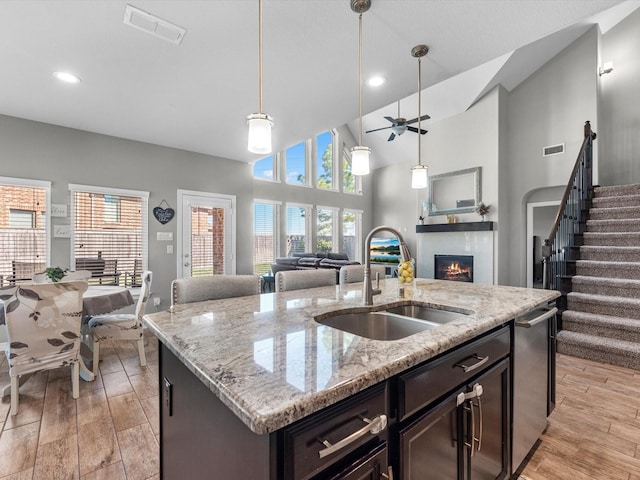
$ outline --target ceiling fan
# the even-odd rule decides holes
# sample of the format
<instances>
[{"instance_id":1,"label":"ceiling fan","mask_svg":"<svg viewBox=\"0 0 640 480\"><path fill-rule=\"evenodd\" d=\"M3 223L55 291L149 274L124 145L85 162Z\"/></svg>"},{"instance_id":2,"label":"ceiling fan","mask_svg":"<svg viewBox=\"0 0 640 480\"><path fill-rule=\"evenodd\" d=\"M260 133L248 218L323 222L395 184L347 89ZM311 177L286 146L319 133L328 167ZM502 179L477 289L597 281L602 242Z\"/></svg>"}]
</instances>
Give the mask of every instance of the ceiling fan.
<instances>
[{"instance_id":1,"label":"ceiling fan","mask_svg":"<svg viewBox=\"0 0 640 480\"><path fill-rule=\"evenodd\" d=\"M393 125L367 131L364 133L369 133L387 129L392 129L392 132L387 141L392 141L397 136L401 135L408 130L418 134L418 129L409 125L419 121L417 117L407 121L406 119L400 116L400 101L398 101L398 115L396 119L388 116L383 117ZM430 115L424 115L419 119L422 121L430 118ZM420 132L423 135L427 133L427 130L421 129Z\"/></svg>"}]
</instances>

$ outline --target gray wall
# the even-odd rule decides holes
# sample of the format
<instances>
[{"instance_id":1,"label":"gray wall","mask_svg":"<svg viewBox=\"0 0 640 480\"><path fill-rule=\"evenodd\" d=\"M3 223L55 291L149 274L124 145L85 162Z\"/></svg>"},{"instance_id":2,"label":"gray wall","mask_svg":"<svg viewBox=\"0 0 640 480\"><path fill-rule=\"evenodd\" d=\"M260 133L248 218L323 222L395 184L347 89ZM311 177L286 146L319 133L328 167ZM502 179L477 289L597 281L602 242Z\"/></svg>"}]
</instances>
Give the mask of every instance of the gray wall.
<instances>
[{"instance_id":1,"label":"gray wall","mask_svg":"<svg viewBox=\"0 0 640 480\"><path fill-rule=\"evenodd\" d=\"M68 183L72 183L149 191L149 268L154 271L154 295L163 299L159 309L169 308L170 300L170 282L176 277L176 255L166 253L167 242L155 240L157 231L172 232L176 244L178 218L162 226L151 214L151 210L165 200L178 212L176 189L183 189L237 195L237 238L252 238L252 224L252 219L253 183L251 165L199 154L20 119L0 115L0 155L2 159L0 176L52 181L51 203L69 205ZM69 266L70 261L70 239L52 238L51 265ZM251 242L237 242L237 273L251 273ZM154 308L148 304L150 311Z\"/></svg>"},{"instance_id":2,"label":"gray wall","mask_svg":"<svg viewBox=\"0 0 640 480\"><path fill-rule=\"evenodd\" d=\"M530 192L544 187L563 186L567 183L583 139L583 125L586 120L591 120L593 129L597 131L597 63L598 28L594 27L542 67L508 95L507 156L504 163L507 176L507 194L511 208L506 224L508 242L502 242L499 262L510 266L503 272L508 276L500 278L501 284L526 286L526 200ZM565 153L548 157L542 157L543 146L565 143Z\"/></svg>"},{"instance_id":3,"label":"gray wall","mask_svg":"<svg viewBox=\"0 0 640 480\"><path fill-rule=\"evenodd\" d=\"M167 241L156 241L157 232L173 232L174 253L177 240L179 217L162 226L153 216L151 210L165 200L178 213L177 190L181 189L231 195L235 195L237 200L236 235L236 270L238 274L252 274L253 198L266 198L283 201L292 201L364 210L363 230L370 228L371 196L368 176L363 183L364 195L347 195L279 184L268 184L253 179L252 166L245 163L185 151L0 115L0 176L52 181L51 203L69 205L70 198L68 188L69 183L149 191L149 267L154 273L153 294L161 299L161 305L156 310L166 309L170 304L170 283L176 276L177 263L176 254L166 254ZM70 261L70 239L51 238L51 264L68 268ZM340 128L340 138L349 146L354 144L353 138L346 128ZM69 223L69 219L56 219L56 223ZM151 311L155 310L150 302L147 307Z\"/></svg>"},{"instance_id":4,"label":"gray wall","mask_svg":"<svg viewBox=\"0 0 640 480\"><path fill-rule=\"evenodd\" d=\"M429 166L429 175L435 175L478 166L482 167L481 198L484 203L492 206L487 219L496 221L499 215L498 202L498 162L500 147L499 117L501 89L497 87L465 113L442 121L430 126L429 133L422 138L422 163ZM415 227L422 212L421 202L427 198L427 190L414 190L410 188L411 179L410 168L417 163L417 157L375 170L373 177L373 222L377 225L387 224L396 228L403 233L408 246L414 256L419 257L420 252L416 251L416 238ZM480 217L475 212L457 215L459 222L479 221ZM445 216L426 217L426 223L444 223Z\"/></svg>"},{"instance_id":5,"label":"gray wall","mask_svg":"<svg viewBox=\"0 0 640 480\"><path fill-rule=\"evenodd\" d=\"M609 74L600 77L601 96L600 101L600 119L598 137L596 143L602 163L599 170L599 185L614 185L640 183L640 163L639 158L640 144L640 88L638 84L640 77L640 56L638 52L640 45L640 8L612 29L602 36L601 63L612 61L614 70Z\"/></svg>"},{"instance_id":6,"label":"gray wall","mask_svg":"<svg viewBox=\"0 0 640 480\"><path fill-rule=\"evenodd\" d=\"M482 165L482 201L492 206L488 219L497 222L495 276L497 284L526 286L526 202L531 193L540 189L566 185L582 141L583 121L591 119L593 128L597 131L597 104L598 79L597 70L599 31L595 26L509 93L502 87L496 88L462 114L432 125L423 145L423 162L430 166L430 175ZM418 195L425 196L424 192L407 194L408 187L398 188L409 180L408 170L416 160L412 160L376 170L374 177L374 223L390 223L415 230L413 226L418 214ZM542 156L543 146L565 143L566 153L546 158ZM478 221L477 214L459 215L459 221ZM443 217L429 217L430 223L443 223ZM409 234L410 242L413 246L415 234Z\"/></svg>"}]
</instances>

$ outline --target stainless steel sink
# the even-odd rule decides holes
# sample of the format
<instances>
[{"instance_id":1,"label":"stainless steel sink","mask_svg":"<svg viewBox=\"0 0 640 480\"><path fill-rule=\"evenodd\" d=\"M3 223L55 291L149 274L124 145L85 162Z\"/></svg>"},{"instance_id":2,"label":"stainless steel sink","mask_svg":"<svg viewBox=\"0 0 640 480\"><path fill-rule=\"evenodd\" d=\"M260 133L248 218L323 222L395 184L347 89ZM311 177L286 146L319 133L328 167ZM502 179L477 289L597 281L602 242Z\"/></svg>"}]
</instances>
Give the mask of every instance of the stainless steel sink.
<instances>
[{"instance_id":1,"label":"stainless steel sink","mask_svg":"<svg viewBox=\"0 0 640 480\"><path fill-rule=\"evenodd\" d=\"M434 328L435 324L382 311L378 312L368 312L340 314L322 319L316 319L316 322L360 336L376 340L397 340L422 331Z\"/></svg>"},{"instance_id":2,"label":"stainless steel sink","mask_svg":"<svg viewBox=\"0 0 640 480\"><path fill-rule=\"evenodd\" d=\"M406 306L393 307L383 311L329 314L328 316L314 319L319 323L360 336L372 339L385 341L401 339L419 332L435 328L457 319L463 318L467 314L416 305L404 305Z\"/></svg>"},{"instance_id":3,"label":"stainless steel sink","mask_svg":"<svg viewBox=\"0 0 640 480\"><path fill-rule=\"evenodd\" d=\"M439 325L447 323L457 319L464 318L465 313L461 313L416 305L405 305L403 306L393 307L386 310L387 312L405 316Z\"/></svg>"}]
</instances>

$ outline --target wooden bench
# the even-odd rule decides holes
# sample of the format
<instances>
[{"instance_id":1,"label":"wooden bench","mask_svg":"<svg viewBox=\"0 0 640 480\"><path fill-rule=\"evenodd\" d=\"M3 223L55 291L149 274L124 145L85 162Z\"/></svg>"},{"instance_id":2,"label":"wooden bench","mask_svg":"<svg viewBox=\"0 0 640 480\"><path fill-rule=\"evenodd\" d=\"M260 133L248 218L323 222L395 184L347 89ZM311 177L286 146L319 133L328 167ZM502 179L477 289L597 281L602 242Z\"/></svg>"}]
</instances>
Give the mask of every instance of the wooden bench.
<instances>
[{"instance_id":1,"label":"wooden bench","mask_svg":"<svg viewBox=\"0 0 640 480\"><path fill-rule=\"evenodd\" d=\"M18 282L31 282L35 273L45 272L45 262L40 262L22 261L12 260L12 274L3 279L0 276L0 286L2 286L6 280L11 286Z\"/></svg>"},{"instance_id":2,"label":"wooden bench","mask_svg":"<svg viewBox=\"0 0 640 480\"><path fill-rule=\"evenodd\" d=\"M117 259L108 259L101 257L90 257L86 258L76 258L75 269L78 270L86 270L90 271L92 275L91 280L96 279L98 284L103 285L119 285L119 279L121 274L117 269Z\"/></svg>"}]
</instances>

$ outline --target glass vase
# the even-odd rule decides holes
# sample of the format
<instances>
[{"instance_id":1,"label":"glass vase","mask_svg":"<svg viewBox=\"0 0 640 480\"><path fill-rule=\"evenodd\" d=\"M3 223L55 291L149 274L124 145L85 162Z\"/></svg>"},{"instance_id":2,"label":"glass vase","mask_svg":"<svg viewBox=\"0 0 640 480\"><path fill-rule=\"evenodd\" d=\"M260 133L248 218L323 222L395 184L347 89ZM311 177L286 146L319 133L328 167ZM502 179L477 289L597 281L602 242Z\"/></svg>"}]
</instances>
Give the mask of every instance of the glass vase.
<instances>
[{"instance_id":1,"label":"glass vase","mask_svg":"<svg viewBox=\"0 0 640 480\"><path fill-rule=\"evenodd\" d=\"M408 261L400 262L397 269L398 281L399 286L408 285L413 284L415 277L415 261L416 260L412 259Z\"/></svg>"}]
</instances>

